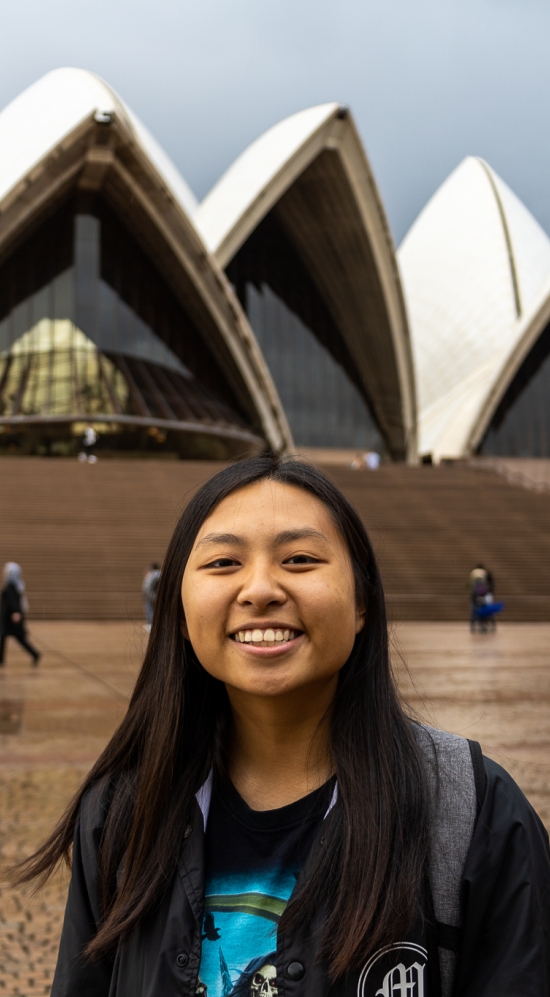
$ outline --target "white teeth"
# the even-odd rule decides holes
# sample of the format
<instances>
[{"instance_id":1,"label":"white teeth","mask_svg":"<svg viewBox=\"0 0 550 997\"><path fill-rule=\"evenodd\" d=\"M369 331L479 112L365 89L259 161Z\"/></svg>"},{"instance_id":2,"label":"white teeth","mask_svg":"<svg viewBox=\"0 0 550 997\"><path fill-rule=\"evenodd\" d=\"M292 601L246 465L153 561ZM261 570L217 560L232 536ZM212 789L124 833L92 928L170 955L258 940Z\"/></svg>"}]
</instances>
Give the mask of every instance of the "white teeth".
<instances>
[{"instance_id":1,"label":"white teeth","mask_svg":"<svg viewBox=\"0 0 550 997\"><path fill-rule=\"evenodd\" d=\"M253 630L239 631L234 634L234 639L238 642L245 643L265 643L286 642L295 638L296 634L294 630L284 630L269 628L262 630L258 628Z\"/></svg>"}]
</instances>

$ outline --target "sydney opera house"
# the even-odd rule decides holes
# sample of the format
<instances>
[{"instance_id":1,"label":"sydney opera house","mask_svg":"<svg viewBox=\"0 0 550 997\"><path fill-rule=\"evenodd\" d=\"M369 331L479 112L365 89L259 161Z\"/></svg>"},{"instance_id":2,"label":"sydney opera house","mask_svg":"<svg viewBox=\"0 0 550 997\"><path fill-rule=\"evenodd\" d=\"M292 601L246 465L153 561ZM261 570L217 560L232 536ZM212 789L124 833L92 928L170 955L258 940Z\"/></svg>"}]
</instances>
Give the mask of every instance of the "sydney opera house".
<instances>
[{"instance_id":1,"label":"sydney opera house","mask_svg":"<svg viewBox=\"0 0 550 997\"><path fill-rule=\"evenodd\" d=\"M375 449L392 461L459 459L477 453L510 456L550 456L550 240L502 180L482 160L467 158L440 188L417 219L397 253L368 160L349 110L335 103L304 110L275 125L243 152L200 204L163 150L125 103L99 77L78 69L59 69L38 81L0 112L0 453L74 454L87 426L94 427L103 450L222 458L267 447L290 452L296 448Z\"/></svg>"}]
</instances>

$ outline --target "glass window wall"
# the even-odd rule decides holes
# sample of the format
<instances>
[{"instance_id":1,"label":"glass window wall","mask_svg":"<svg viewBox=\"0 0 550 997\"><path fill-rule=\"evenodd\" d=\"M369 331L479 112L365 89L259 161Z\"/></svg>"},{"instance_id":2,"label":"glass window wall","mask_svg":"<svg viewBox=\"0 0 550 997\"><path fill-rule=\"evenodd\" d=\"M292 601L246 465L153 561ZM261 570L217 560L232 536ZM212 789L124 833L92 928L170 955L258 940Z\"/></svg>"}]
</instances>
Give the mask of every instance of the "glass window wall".
<instances>
[{"instance_id":1,"label":"glass window wall","mask_svg":"<svg viewBox=\"0 0 550 997\"><path fill-rule=\"evenodd\" d=\"M385 444L371 412L355 367L331 314L304 265L272 212L264 219L227 268L227 273L237 292L262 349L288 418L295 442L299 446L355 448L385 451Z\"/></svg>"},{"instance_id":2,"label":"glass window wall","mask_svg":"<svg viewBox=\"0 0 550 997\"><path fill-rule=\"evenodd\" d=\"M264 282L258 290L252 282L247 284L247 312L276 385L297 445L317 447L346 447L381 450L383 446L382 439L359 391L347 376L343 368L335 362L327 348L321 344L314 334Z\"/></svg>"},{"instance_id":3,"label":"glass window wall","mask_svg":"<svg viewBox=\"0 0 550 997\"><path fill-rule=\"evenodd\" d=\"M518 371L497 408L479 451L485 455L508 457L550 457L550 325L544 331Z\"/></svg>"}]
</instances>

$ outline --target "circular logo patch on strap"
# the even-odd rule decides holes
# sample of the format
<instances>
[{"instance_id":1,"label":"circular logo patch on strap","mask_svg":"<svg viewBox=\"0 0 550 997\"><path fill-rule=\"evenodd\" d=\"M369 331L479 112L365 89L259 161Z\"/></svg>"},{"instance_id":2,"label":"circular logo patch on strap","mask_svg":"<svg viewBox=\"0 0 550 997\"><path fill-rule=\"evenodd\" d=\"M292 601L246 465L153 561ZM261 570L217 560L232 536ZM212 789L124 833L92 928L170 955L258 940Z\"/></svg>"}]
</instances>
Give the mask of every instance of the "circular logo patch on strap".
<instances>
[{"instance_id":1,"label":"circular logo patch on strap","mask_svg":"<svg viewBox=\"0 0 550 997\"><path fill-rule=\"evenodd\" d=\"M356 997L425 997L426 985L427 950L419 945L407 942L398 942L379 950L370 958L361 971Z\"/></svg>"}]
</instances>

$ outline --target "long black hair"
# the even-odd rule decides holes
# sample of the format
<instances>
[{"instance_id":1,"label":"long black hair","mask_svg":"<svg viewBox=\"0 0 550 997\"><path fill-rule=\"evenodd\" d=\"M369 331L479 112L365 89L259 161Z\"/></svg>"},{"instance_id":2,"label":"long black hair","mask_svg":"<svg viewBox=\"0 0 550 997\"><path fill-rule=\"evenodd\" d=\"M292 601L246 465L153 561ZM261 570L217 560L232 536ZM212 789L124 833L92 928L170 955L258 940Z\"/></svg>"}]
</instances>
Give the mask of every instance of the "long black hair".
<instances>
[{"instance_id":1,"label":"long black hair","mask_svg":"<svg viewBox=\"0 0 550 997\"><path fill-rule=\"evenodd\" d=\"M222 499L237 490L265 479L303 489L324 503L346 543L354 572L357 605L366 611L366 624L357 636L349 659L342 669L330 717L330 748L338 785L338 803L327 823L324 846L307 883L283 914L279 930L300 929L321 909L326 911L320 954L333 978L363 962L377 947L397 941L412 925L417 914L427 853L427 804L422 768L409 722L399 702L390 667L384 593L372 547L359 516L338 488L319 470L306 462L265 454L228 466L208 480L190 501L177 524L164 560L148 647L127 714L48 841L17 870L19 882L49 875L63 856L68 860L82 797L102 779L110 785L110 801L101 844L98 872L103 915L99 930L87 949L91 958L112 950L157 904L175 872L184 829L196 806L194 797L213 766L221 767L231 718L225 686L202 669L189 642L182 635L183 610L180 593L184 569L200 527Z\"/></svg>"}]
</instances>

